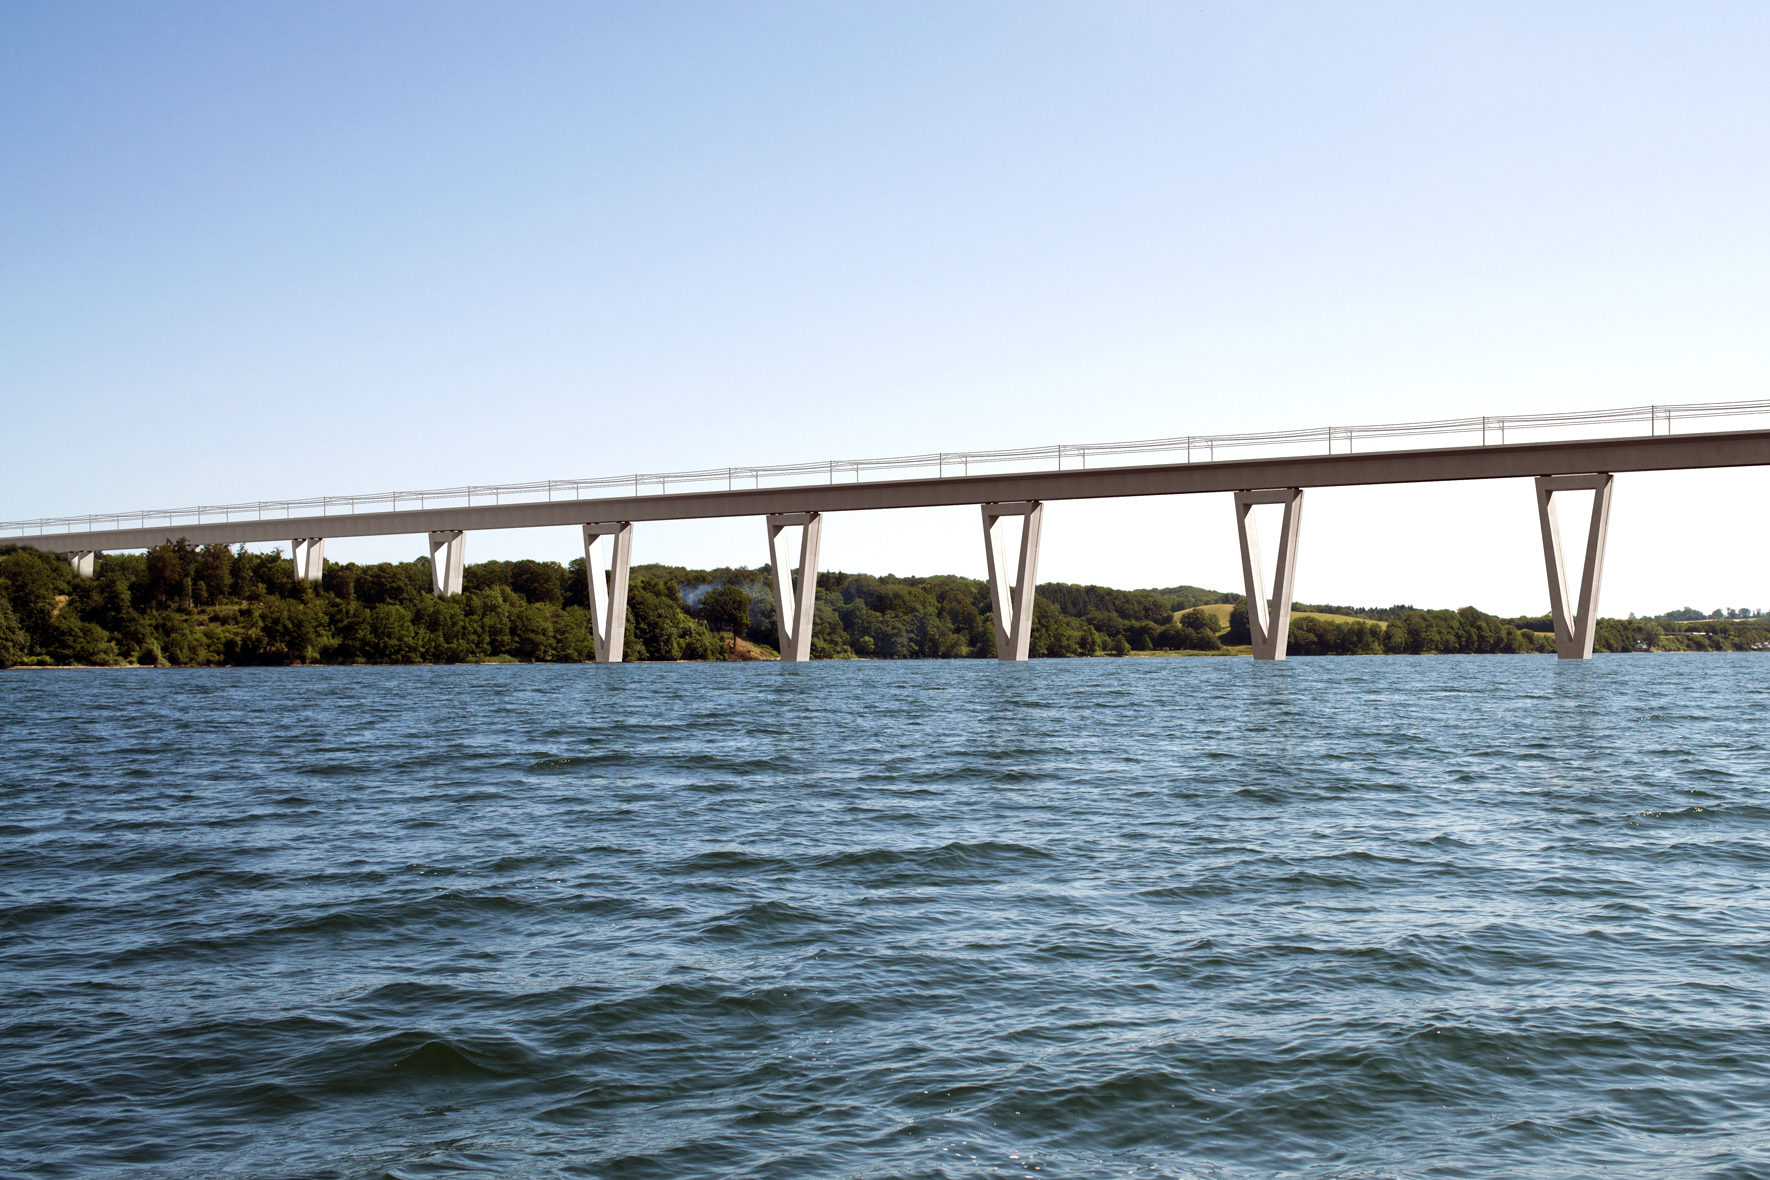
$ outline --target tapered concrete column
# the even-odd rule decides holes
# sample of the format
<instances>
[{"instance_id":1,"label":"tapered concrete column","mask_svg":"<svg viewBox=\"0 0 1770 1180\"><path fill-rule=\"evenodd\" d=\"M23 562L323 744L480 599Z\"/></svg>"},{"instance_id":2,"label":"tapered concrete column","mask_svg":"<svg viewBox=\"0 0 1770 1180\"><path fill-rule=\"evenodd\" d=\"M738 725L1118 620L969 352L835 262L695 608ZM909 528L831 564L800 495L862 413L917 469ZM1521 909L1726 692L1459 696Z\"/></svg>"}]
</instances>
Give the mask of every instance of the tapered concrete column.
<instances>
[{"instance_id":1,"label":"tapered concrete column","mask_svg":"<svg viewBox=\"0 0 1770 1180\"><path fill-rule=\"evenodd\" d=\"M441 531L429 533L434 595L441 597L455 596L462 593L464 581L464 531Z\"/></svg>"},{"instance_id":2,"label":"tapered concrete column","mask_svg":"<svg viewBox=\"0 0 1770 1180\"><path fill-rule=\"evenodd\" d=\"M817 512L774 515L766 517L781 657L786 663L810 660L815 604L817 563L821 536L822 514ZM782 529L802 525L796 578L785 562L779 538Z\"/></svg>"},{"instance_id":3,"label":"tapered concrete column","mask_svg":"<svg viewBox=\"0 0 1770 1180\"><path fill-rule=\"evenodd\" d=\"M1613 482L1612 474L1596 473L1589 475L1538 477L1535 482L1558 659L1591 659L1593 650ZM1568 596L1557 512L1553 498L1557 491L1590 490L1594 493L1582 581L1575 616L1569 617Z\"/></svg>"},{"instance_id":4,"label":"tapered concrete column","mask_svg":"<svg viewBox=\"0 0 1770 1180\"><path fill-rule=\"evenodd\" d=\"M96 559L99 554L95 551L72 551L64 555L72 566L76 575L85 578L95 577Z\"/></svg>"},{"instance_id":5,"label":"tapered concrete column","mask_svg":"<svg viewBox=\"0 0 1770 1180\"><path fill-rule=\"evenodd\" d=\"M1235 494L1235 509L1254 658L1258 660L1285 660L1294 588L1303 493L1300 488L1240 491ZM1283 504L1284 510L1271 604L1269 610L1257 523L1251 511L1256 504Z\"/></svg>"},{"instance_id":6,"label":"tapered concrete column","mask_svg":"<svg viewBox=\"0 0 1770 1180\"><path fill-rule=\"evenodd\" d=\"M324 538L297 538L292 541L292 556L295 576L298 581L318 582L322 579L324 560Z\"/></svg>"},{"instance_id":7,"label":"tapered concrete column","mask_svg":"<svg viewBox=\"0 0 1770 1180\"><path fill-rule=\"evenodd\" d=\"M997 655L1000 661L1023 661L1028 660L1043 504L1037 501L982 504L982 518L986 549ZM1025 517L1013 587L1006 584L1007 565L1003 544L1001 521L1012 516Z\"/></svg>"},{"instance_id":8,"label":"tapered concrete column","mask_svg":"<svg viewBox=\"0 0 1770 1180\"><path fill-rule=\"evenodd\" d=\"M594 660L598 663L620 663L623 659L633 525L629 522L584 524L583 534L588 597L594 632ZM602 558L602 540L605 536L612 539L611 557L605 571Z\"/></svg>"}]
</instances>

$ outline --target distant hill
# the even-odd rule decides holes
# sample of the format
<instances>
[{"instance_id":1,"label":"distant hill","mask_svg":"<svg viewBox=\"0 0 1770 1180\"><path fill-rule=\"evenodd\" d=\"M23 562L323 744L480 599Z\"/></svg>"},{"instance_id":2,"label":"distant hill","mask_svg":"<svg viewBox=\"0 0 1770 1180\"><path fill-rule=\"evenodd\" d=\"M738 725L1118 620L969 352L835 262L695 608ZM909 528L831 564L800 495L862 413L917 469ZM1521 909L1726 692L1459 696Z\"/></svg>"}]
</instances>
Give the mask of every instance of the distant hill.
<instances>
[{"instance_id":1,"label":"distant hill","mask_svg":"<svg viewBox=\"0 0 1770 1180\"><path fill-rule=\"evenodd\" d=\"M1182 611L1197 607L1218 604L1233 605L1244 597L1241 593L1216 591L1188 585L1150 589L1143 591L1169 601L1171 611Z\"/></svg>"}]
</instances>

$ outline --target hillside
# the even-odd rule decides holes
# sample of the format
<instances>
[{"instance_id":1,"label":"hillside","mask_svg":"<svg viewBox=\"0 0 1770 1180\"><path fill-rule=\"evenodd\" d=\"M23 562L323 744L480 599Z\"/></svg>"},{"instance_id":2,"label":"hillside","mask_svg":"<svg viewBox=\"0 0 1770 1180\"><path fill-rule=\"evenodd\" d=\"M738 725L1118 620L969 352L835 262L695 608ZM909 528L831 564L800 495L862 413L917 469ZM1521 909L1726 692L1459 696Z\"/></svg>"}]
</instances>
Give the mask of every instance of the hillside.
<instances>
[{"instance_id":1,"label":"hillside","mask_svg":"<svg viewBox=\"0 0 1770 1180\"><path fill-rule=\"evenodd\" d=\"M299 582L282 556L169 543L142 554L103 554L92 578L76 578L66 560L34 549L0 546L0 666L105 666L586 661L594 650L583 562L490 561L467 567L462 595L433 597L429 562L329 563L319 584ZM813 658L994 658L994 626L987 583L957 576L896 577L838 572L819 573L814 607ZM1129 591L1095 585L1051 583L1037 587L1029 648L1035 658L1122 656L1138 653L1234 654L1247 651L1246 619L1234 596L1193 587ZM655 565L632 569L623 654L632 661L777 659L775 606L767 568L699 570ZM1380 612L1297 611L1290 622L1289 651L1293 655L1537 653L1554 649L1541 620L1503 620L1467 606L1455 611L1393 607ZM1770 650L1770 619L1712 617L1689 621L1599 620L1598 651Z\"/></svg>"}]
</instances>

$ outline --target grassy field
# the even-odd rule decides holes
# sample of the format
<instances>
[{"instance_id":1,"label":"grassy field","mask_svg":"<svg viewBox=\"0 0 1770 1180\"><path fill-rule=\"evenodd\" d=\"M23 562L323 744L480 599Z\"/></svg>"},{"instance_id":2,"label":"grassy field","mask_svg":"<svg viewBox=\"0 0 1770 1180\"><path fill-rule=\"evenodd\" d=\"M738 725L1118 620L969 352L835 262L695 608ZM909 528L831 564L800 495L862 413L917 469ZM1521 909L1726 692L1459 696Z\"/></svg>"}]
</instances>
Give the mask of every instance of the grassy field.
<instances>
[{"instance_id":1,"label":"grassy field","mask_svg":"<svg viewBox=\"0 0 1770 1180\"><path fill-rule=\"evenodd\" d=\"M1229 604L1213 604L1196 608L1212 615L1217 619L1217 629L1220 634L1228 628L1228 622L1233 606ZM1312 617L1335 622L1360 621L1356 617L1317 612L1301 612L1293 611L1292 618ZM1176 621L1186 612L1175 612L1174 617Z\"/></svg>"}]
</instances>

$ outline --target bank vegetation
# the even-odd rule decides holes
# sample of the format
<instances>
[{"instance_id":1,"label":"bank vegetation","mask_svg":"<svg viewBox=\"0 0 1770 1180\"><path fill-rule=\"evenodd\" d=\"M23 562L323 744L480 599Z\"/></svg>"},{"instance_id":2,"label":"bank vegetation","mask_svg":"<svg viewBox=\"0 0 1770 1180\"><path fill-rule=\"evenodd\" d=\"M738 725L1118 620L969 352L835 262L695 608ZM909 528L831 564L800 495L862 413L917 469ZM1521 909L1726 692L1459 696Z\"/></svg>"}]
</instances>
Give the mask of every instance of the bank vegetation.
<instances>
[{"instance_id":1,"label":"bank vegetation","mask_svg":"<svg viewBox=\"0 0 1770 1180\"><path fill-rule=\"evenodd\" d=\"M39 665L415 664L499 661L576 662L594 658L583 562L489 561L468 566L461 596L434 598L429 563L329 563L319 584L300 583L281 554L168 543L143 554L102 555L93 578L79 579L64 559L29 548L0 548L0 667ZM819 574L812 644L814 659L994 658L993 620L987 582L954 576L900 577L835 572ZM1037 587L1030 652L1035 658L1245 654L1251 641L1242 597L1189 586L1133 591L1049 582ZM699 570L650 564L631 570L625 641L626 659L711 661L772 656L778 643L774 597L766 568ZM1528 654L1554 651L1547 619L1501 619L1473 609L1299 607L1289 629L1291 655L1424 654ZM1697 618L1600 621L1597 648L1602 651L1770 649L1770 619Z\"/></svg>"}]
</instances>

